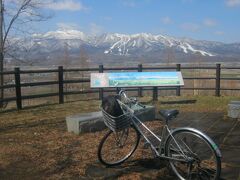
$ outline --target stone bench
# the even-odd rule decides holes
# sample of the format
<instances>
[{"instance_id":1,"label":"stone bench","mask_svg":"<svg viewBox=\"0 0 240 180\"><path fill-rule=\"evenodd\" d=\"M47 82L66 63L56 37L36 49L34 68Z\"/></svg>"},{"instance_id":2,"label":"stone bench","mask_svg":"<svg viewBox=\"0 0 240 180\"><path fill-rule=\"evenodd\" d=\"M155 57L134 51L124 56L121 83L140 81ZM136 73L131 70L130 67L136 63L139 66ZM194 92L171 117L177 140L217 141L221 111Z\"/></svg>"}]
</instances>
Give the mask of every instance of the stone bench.
<instances>
[{"instance_id":1,"label":"stone bench","mask_svg":"<svg viewBox=\"0 0 240 180\"><path fill-rule=\"evenodd\" d=\"M68 132L72 132L76 134L100 131L106 128L106 127L103 121L102 113L103 112L99 111L98 112L84 113L77 114L69 116L66 117L66 121L67 127ZM140 108L135 108L134 111L135 115L142 121L148 121L155 120L155 107L153 106L146 106L145 108L139 107Z\"/></svg>"}]
</instances>

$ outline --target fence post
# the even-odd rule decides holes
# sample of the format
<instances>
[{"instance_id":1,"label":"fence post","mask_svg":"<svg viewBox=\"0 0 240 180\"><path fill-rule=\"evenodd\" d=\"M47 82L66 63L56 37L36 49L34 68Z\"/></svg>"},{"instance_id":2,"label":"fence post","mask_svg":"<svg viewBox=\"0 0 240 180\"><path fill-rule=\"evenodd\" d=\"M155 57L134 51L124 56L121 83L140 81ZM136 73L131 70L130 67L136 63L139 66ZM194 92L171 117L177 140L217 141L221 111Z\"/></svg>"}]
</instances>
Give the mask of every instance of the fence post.
<instances>
[{"instance_id":1,"label":"fence post","mask_svg":"<svg viewBox=\"0 0 240 180\"><path fill-rule=\"evenodd\" d=\"M158 87L153 87L153 101L157 101L158 99Z\"/></svg>"},{"instance_id":2,"label":"fence post","mask_svg":"<svg viewBox=\"0 0 240 180\"><path fill-rule=\"evenodd\" d=\"M215 96L219 97L220 95L220 87L221 89L220 84L221 70L221 64L216 64L216 83L215 92Z\"/></svg>"},{"instance_id":3,"label":"fence post","mask_svg":"<svg viewBox=\"0 0 240 180\"><path fill-rule=\"evenodd\" d=\"M142 97L143 96L142 93L142 88L140 88L142 87L138 88L138 97ZM138 72L142 72L142 64L138 64Z\"/></svg>"},{"instance_id":4,"label":"fence post","mask_svg":"<svg viewBox=\"0 0 240 180\"><path fill-rule=\"evenodd\" d=\"M99 100L102 100L104 95L103 92L103 88L99 88ZM103 65L99 65L99 73L103 73L104 69L104 66Z\"/></svg>"},{"instance_id":5,"label":"fence post","mask_svg":"<svg viewBox=\"0 0 240 180\"><path fill-rule=\"evenodd\" d=\"M176 89L176 96L180 96L181 94L181 89L179 85ZM176 64L176 71L181 71L181 64Z\"/></svg>"},{"instance_id":6,"label":"fence post","mask_svg":"<svg viewBox=\"0 0 240 180\"><path fill-rule=\"evenodd\" d=\"M14 69L15 73L14 71L15 77L15 83L16 97L16 101L17 109L20 110L22 109L22 103L21 88L21 83L20 72L20 68L18 67Z\"/></svg>"},{"instance_id":7,"label":"fence post","mask_svg":"<svg viewBox=\"0 0 240 180\"><path fill-rule=\"evenodd\" d=\"M59 104L63 104L64 102L64 96L63 81L63 66L59 66L58 69L58 74L59 88Z\"/></svg>"}]
</instances>

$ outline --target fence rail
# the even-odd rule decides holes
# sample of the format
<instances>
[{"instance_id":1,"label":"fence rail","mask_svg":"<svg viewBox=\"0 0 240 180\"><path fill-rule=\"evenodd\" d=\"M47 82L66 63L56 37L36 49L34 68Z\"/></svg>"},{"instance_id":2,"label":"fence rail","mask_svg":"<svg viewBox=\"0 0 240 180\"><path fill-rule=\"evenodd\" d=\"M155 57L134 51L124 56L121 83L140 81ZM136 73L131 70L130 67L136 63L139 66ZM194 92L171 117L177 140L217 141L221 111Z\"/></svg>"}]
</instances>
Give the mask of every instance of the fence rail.
<instances>
[{"instance_id":1,"label":"fence rail","mask_svg":"<svg viewBox=\"0 0 240 180\"><path fill-rule=\"evenodd\" d=\"M217 64L214 66L206 66L196 67L184 66L180 64L176 64L175 66L153 67L143 67L142 63L135 67L106 67L100 64L98 68L77 68L65 69L61 66L58 67L58 69L31 70L22 70L18 67L11 71L0 72L0 74L5 75L14 75L14 83L0 86L0 90L3 90L11 88L15 88L15 96L6 98L0 99L0 103L12 101L15 101L17 109L22 109L22 100L39 98L57 96L60 104L64 103L64 96L67 95L83 94L94 93L98 93L100 99L102 99L105 92L118 92L120 88L112 89L105 89L101 88L97 89L91 89L78 91L74 91L64 92L64 85L72 83L90 83L90 78L84 78L64 80L64 73L75 72L97 72L102 73L108 71L129 71L127 70L141 72L151 70L173 70L177 71L186 70L197 70L195 69L204 70L215 70L214 76L208 77L187 77L183 76L184 80L215 80L215 87L151 87L128 88L127 91L134 91L138 92L138 96L143 96L143 91L147 91L151 90L152 94L153 100L158 100L158 90L176 90L176 95L180 96L182 90L211 90L215 91L215 96L221 96L221 90L240 90L240 88L221 88L221 80L230 81L240 81L240 78L226 77L221 77L221 70L240 70L240 67L221 67L221 64ZM33 95L22 95L22 88L25 87L46 86L49 85L57 85L59 90L55 93L49 93ZM21 82L21 76L27 74L35 74L37 73L39 74L44 73L58 73L57 80L51 81L27 82Z\"/></svg>"}]
</instances>

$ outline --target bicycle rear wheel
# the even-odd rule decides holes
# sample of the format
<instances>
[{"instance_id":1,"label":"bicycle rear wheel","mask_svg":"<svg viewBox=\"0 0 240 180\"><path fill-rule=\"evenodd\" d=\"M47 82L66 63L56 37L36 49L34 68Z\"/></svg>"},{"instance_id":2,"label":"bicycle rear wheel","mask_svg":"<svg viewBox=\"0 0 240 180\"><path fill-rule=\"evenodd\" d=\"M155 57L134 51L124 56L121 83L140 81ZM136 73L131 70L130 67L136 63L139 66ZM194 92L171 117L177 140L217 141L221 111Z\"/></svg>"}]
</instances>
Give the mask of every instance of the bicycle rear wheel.
<instances>
[{"instance_id":1,"label":"bicycle rear wheel","mask_svg":"<svg viewBox=\"0 0 240 180\"><path fill-rule=\"evenodd\" d=\"M107 166L111 166L118 165L122 163L126 160L133 154L137 147L139 143L140 137L140 135L136 128L131 126L131 127L124 129L120 131L114 132L110 130L103 138L100 143L98 149L98 158L101 163Z\"/></svg>"},{"instance_id":2,"label":"bicycle rear wheel","mask_svg":"<svg viewBox=\"0 0 240 180\"><path fill-rule=\"evenodd\" d=\"M216 145L208 140L207 138L197 132L185 129L183 130L179 130L172 133L172 136L170 135L166 142L165 149L166 156L176 159L174 160L169 160L170 165L173 172L177 175L179 179L195 179L214 180L219 179L221 171L221 161L220 157L216 151Z\"/></svg>"}]
</instances>

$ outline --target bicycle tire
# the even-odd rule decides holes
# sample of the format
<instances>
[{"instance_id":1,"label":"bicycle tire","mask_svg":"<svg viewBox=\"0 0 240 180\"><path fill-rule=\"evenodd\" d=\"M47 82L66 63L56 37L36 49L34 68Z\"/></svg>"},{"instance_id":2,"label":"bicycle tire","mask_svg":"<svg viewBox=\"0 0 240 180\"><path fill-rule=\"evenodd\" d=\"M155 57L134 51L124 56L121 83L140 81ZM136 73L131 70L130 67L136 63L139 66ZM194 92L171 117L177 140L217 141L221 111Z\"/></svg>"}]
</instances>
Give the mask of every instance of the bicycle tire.
<instances>
[{"instance_id":1,"label":"bicycle tire","mask_svg":"<svg viewBox=\"0 0 240 180\"><path fill-rule=\"evenodd\" d=\"M172 134L168 136L165 146L165 155L169 157L175 158L179 160L184 160L188 159L193 162L185 163L175 160L169 160L170 166L173 171L179 179L212 179L216 180L220 178L221 170L221 155L219 150L214 142L207 136L199 131L192 128L182 128L172 132Z\"/></svg>"},{"instance_id":2,"label":"bicycle tire","mask_svg":"<svg viewBox=\"0 0 240 180\"><path fill-rule=\"evenodd\" d=\"M129 126L131 127L116 132L112 131L111 130L107 132L101 141L98 148L98 158L101 163L107 166L113 166L118 165L122 163L128 159L133 154L137 147L139 143L140 139L140 134L137 129L133 126Z\"/></svg>"}]
</instances>

